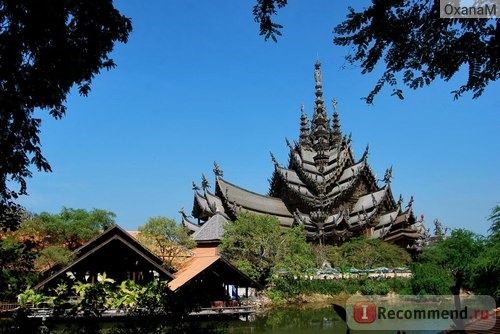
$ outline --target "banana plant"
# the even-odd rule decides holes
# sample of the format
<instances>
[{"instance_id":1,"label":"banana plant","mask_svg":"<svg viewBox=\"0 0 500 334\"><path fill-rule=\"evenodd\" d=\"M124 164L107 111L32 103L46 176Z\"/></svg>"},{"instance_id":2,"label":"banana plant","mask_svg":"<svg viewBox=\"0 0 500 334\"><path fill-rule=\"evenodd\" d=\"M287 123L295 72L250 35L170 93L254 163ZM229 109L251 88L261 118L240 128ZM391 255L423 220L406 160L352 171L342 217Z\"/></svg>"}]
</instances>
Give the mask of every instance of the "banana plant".
<instances>
[{"instance_id":1,"label":"banana plant","mask_svg":"<svg viewBox=\"0 0 500 334\"><path fill-rule=\"evenodd\" d=\"M41 294L37 293L33 288L29 287L27 287L24 292L18 295L19 304L20 306L25 308L30 306L31 305L35 306L35 307L39 305L44 301L45 297Z\"/></svg>"},{"instance_id":2,"label":"banana plant","mask_svg":"<svg viewBox=\"0 0 500 334\"><path fill-rule=\"evenodd\" d=\"M142 287L133 281L128 280L122 282L119 287L115 295L115 299L114 306L118 309L124 309L127 311L133 311L138 307L141 295L147 290L143 287Z\"/></svg>"}]
</instances>

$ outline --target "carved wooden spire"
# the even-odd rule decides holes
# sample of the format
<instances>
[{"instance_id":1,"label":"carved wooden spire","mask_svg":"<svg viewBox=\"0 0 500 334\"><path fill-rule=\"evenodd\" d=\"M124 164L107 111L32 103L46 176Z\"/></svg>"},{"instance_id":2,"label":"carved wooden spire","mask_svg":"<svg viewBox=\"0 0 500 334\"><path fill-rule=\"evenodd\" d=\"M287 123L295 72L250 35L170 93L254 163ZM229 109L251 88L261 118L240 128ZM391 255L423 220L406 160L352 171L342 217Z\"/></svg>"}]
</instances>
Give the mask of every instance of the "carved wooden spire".
<instances>
[{"instance_id":1,"label":"carved wooden spire","mask_svg":"<svg viewBox=\"0 0 500 334\"><path fill-rule=\"evenodd\" d=\"M331 141L334 147L336 147L340 146L342 139L342 134L340 126L340 122L339 115L337 111L337 101L334 99L332 99L332 103L334 111L333 115L331 137Z\"/></svg>"},{"instance_id":2,"label":"carved wooden spire","mask_svg":"<svg viewBox=\"0 0 500 334\"><path fill-rule=\"evenodd\" d=\"M310 148L311 144L310 137L309 139L310 133L309 120L307 115L305 114L304 110L304 106L302 103L301 107L301 111L300 136L300 144L306 148Z\"/></svg>"},{"instance_id":3,"label":"carved wooden spire","mask_svg":"<svg viewBox=\"0 0 500 334\"><path fill-rule=\"evenodd\" d=\"M329 150L330 128L329 120L325 108L322 95L321 68L320 70L321 65L318 60L315 64L314 78L315 76L315 93L316 97L315 104L315 108L312 123L311 139L313 148L317 153L314 157L315 163L320 173L323 173L328 162L328 157L326 153Z\"/></svg>"}]
</instances>

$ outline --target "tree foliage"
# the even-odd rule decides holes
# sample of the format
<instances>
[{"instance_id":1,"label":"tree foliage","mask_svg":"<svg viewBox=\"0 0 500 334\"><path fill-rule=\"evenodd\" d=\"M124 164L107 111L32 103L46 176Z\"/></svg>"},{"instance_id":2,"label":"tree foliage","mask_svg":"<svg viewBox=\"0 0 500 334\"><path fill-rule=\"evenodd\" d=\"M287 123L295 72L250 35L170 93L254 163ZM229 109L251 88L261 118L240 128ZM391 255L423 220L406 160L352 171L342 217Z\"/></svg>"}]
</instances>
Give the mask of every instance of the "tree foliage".
<instances>
[{"instance_id":1,"label":"tree foliage","mask_svg":"<svg viewBox=\"0 0 500 334\"><path fill-rule=\"evenodd\" d=\"M303 272L307 269L314 267L314 255L311 247L306 241L302 226L297 226L290 228L281 228L276 217L265 215L259 215L247 212L242 212L235 222L225 225L225 231L221 243L221 251L241 270L253 279L266 283L273 273L280 272L296 273Z\"/></svg>"},{"instance_id":2,"label":"tree foliage","mask_svg":"<svg viewBox=\"0 0 500 334\"><path fill-rule=\"evenodd\" d=\"M28 285L34 284L37 278L37 274L34 270L33 262L36 256L33 243L31 239L23 240L19 240L13 236L9 235L0 237L0 300L4 301L15 300L17 294Z\"/></svg>"},{"instance_id":3,"label":"tree foliage","mask_svg":"<svg viewBox=\"0 0 500 334\"><path fill-rule=\"evenodd\" d=\"M6 231L0 243L0 249L2 273L0 279L0 286L8 298L12 298L17 293L28 285L33 284L36 279L37 271L44 269L55 264L65 265L72 261L74 257L73 251L114 224L115 213L99 209L88 210L80 209L62 208L61 212L57 214L43 212L37 215L24 213L21 225L16 231Z\"/></svg>"},{"instance_id":4,"label":"tree foliage","mask_svg":"<svg viewBox=\"0 0 500 334\"><path fill-rule=\"evenodd\" d=\"M472 265L471 283L476 293L490 295L496 299L497 303L500 301L500 230L500 206L496 206L491 211L489 219L492 223L489 236L485 241L485 249Z\"/></svg>"},{"instance_id":5,"label":"tree foliage","mask_svg":"<svg viewBox=\"0 0 500 334\"><path fill-rule=\"evenodd\" d=\"M377 65L385 69L375 86L365 99L367 103L372 103L375 97L386 84L393 87L393 94L403 100L403 91L400 87L400 82L414 90L429 85L438 78L448 81L464 66L468 66L468 76L466 82L452 92L456 99L466 92L473 92L473 99L481 96L488 84L500 78L499 61L499 39L500 30L497 19L440 19L440 4L438 0L372 0L372 5L359 12L350 7L345 21L337 25L334 30L334 43L343 46L350 46L353 51L346 58L349 63L359 65L363 74L371 73ZM258 0L254 10L255 20L260 23L260 34L265 36L266 41L269 37L276 41L282 26L272 21L272 16L276 14L276 6L280 8L286 5L286 1L274 0Z\"/></svg>"},{"instance_id":6,"label":"tree foliage","mask_svg":"<svg viewBox=\"0 0 500 334\"><path fill-rule=\"evenodd\" d=\"M489 230L491 234L490 238L494 241L496 242L500 242L500 206L497 205L491 210L490 215L488 219L492 224Z\"/></svg>"},{"instance_id":7,"label":"tree foliage","mask_svg":"<svg viewBox=\"0 0 500 334\"><path fill-rule=\"evenodd\" d=\"M255 21L259 23L260 29L260 35L264 35L264 39L267 41L270 37L274 42L277 42L277 36L281 36L281 30L283 26L279 24L272 21L271 17L277 13L276 7L281 8L287 5L287 0L257 0L256 4L253 8L253 13Z\"/></svg>"},{"instance_id":8,"label":"tree foliage","mask_svg":"<svg viewBox=\"0 0 500 334\"><path fill-rule=\"evenodd\" d=\"M14 228L18 222L16 214L20 207L13 203L18 196L27 194L26 179L32 176L30 166L34 165L40 171L50 171L51 167L42 153L39 135L41 123L41 119L35 117L34 112L39 109L47 112L56 119L63 117L66 112L66 96L75 85L81 95L89 94L91 81L103 69L111 69L116 65L108 56L116 42L126 42L131 29L131 21L114 8L112 2L106 0L84 1L48 1L24 0L14 1L0 0L0 157L0 220L4 227ZM11 185L17 185L15 189L11 189Z\"/></svg>"},{"instance_id":9,"label":"tree foliage","mask_svg":"<svg viewBox=\"0 0 500 334\"><path fill-rule=\"evenodd\" d=\"M73 250L79 247L99 234L104 230L112 226L115 222L115 213L100 209L94 209L90 211L83 209L76 209L63 207L60 213L55 214L44 212L33 216L24 220L16 233L19 238L33 238L40 249L50 246L62 246L69 250Z\"/></svg>"},{"instance_id":10,"label":"tree foliage","mask_svg":"<svg viewBox=\"0 0 500 334\"><path fill-rule=\"evenodd\" d=\"M393 87L393 94L403 98L402 90L398 88L397 74L401 74L403 83L413 89L428 85L438 77L448 82L464 65L468 66L468 77L466 82L453 92L456 99L465 92L473 92L473 98L480 97L489 81L496 81L500 77L498 53L499 49L498 38L499 31L498 20L445 19L439 18L440 6L438 0L416 1L418 0L406 1L397 0L383 1L373 0L372 5L361 12L356 12L353 8L349 8L348 19L336 27L334 42L339 45L352 46L355 52L347 57L348 62L361 64L363 74L371 72L380 62L385 64L384 72L374 88L367 96L366 101L371 104L374 97L386 83Z\"/></svg>"},{"instance_id":11,"label":"tree foliage","mask_svg":"<svg viewBox=\"0 0 500 334\"><path fill-rule=\"evenodd\" d=\"M35 261L35 267L39 270L43 270L48 268L57 264L64 266L72 262L75 258L74 253L65 247L61 245L51 245L44 248L37 253L37 257Z\"/></svg>"},{"instance_id":12,"label":"tree foliage","mask_svg":"<svg viewBox=\"0 0 500 334\"><path fill-rule=\"evenodd\" d=\"M410 281L411 293L417 295L451 295L450 287L454 285L454 279L452 274L441 266L433 262L423 262L421 263L416 263L412 269L413 275Z\"/></svg>"},{"instance_id":13,"label":"tree foliage","mask_svg":"<svg viewBox=\"0 0 500 334\"><path fill-rule=\"evenodd\" d=\"M139 240L154 253L160 256L163 260L165 265L169 268L174 267L174 262L178 256L186 252L186 249L190 249L196 247L196 242L190 238L187 229L182 225L177 224L175 220L165 217L151 217L145 225L139 227Z\"/></svg>"},{"instance_id":14,"label":"tree foliage","mask_svg":"<svg viewBox=\"0 0 500 334\"><path fill-rule=\"evenodd\" d=\"M450 236L438 241L423 252L417 263L415 264L411 281L413 293L451 294L458 295L461 289L465 289L480 294L490 295L498 301L500 297L500 283L498 279L500 272L500 244L496 238L494 233L485 238L470 231L461 229L452 231Z\"/></svg>"},{"instance_id":15,"label":"tree foliage","mask_svg":"<svg viewBox=\"0 0 500 334\"><path fill-rule=\"evenodd\" d=\"M450 236L431 247L422 254L422 262L427 263L433 263L441 268L447 273L452 275L454 284L450 287L452 294L458 294L461 288L465 288L472 291L475 287L472 283L473 269L474 263L483 255L485 247L484 243L484 239L480 236L470 231L462 229L457 229L452 231Z\"/></svg>"},{"instance_id":16,"label":"tree foliage","mask_svg":"<svg viewBox=\"0 0 500 334\"><path fill-rule=\"evenodd\" d=\"M387 267L391 268L398 267L407 266L411 264L411 256L406 250L396 245L388 243L379 239L368 239L364 237L357 237L339 246L323 246L316 249L318 256L321 260L325 259L334 266L343 269L353 268L362 269L371 269L379 267Z\"/></svg>"}]
</instances>

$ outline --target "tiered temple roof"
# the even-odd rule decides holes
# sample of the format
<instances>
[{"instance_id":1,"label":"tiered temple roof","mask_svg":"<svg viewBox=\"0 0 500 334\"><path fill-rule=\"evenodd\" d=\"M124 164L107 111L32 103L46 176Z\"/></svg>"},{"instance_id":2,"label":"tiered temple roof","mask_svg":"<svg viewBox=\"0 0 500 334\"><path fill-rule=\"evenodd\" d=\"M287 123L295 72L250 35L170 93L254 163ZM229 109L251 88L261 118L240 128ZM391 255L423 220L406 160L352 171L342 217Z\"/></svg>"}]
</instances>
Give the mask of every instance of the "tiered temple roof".
<instances>
[{"instance_id":1,"label":"tiered temple roof","mask_svg":"<svg viewBox=\"0 0 500 334\"><path fill-rule=\"evenodd\" d=\"M402 195L396 202L391 191L392 167L386 170L383 180L377 180L367 161L369 150L368 146L360 159L356 161L351 145L351 135L346 136L342 133L336 100L333 101L333 114L331 122L327 114L323 99L321 65L317 61L314 72L315 84L315 103L312 122L301 107L299 140L293 144L286 140L289 151L289 161L286 167L280 164L271 153L274 169L268 195L261 195L239 187L225 180L219 166L214 163L215 183L215 193L210 193L207 179L203 175L201 188L192 183L195 192L192 216L198 219L196 223L191 222L187 216L183 213L183 222L193 232L213 217L221 217L234 221L241 210L276 216L283 227L289 227L299 223L304 225L308 240L320 243L340 244L354 236L365 235L394 242L404 247L414 247L427 237L427 232L423 226L423 218L418 222L413 211L413 197L404 208Z\"/></svg>"}]
</instances>

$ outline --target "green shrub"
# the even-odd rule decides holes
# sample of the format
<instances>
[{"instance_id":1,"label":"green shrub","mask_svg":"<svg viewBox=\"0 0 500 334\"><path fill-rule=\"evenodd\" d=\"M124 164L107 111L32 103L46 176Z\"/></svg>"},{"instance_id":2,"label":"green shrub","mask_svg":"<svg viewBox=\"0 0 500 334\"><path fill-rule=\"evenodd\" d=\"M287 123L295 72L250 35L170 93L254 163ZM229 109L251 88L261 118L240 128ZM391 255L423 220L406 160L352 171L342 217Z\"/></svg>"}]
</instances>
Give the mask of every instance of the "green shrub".
<instances>
[{"instance_id":1,"label":"green shrub","mask_svg":"<svg viewBox=\"0 0 500 334\"><path fill-rule=\"evenodd\" d=\"M390 290L397 294L403 295L407 295L412 294L411 288L410 285L410 279L402 278L398 278L400 279L391 279L386 281L390 288Z\"/></svg>"},{"instance_id":2,"label":"green shrub","mask_svg":"<svg viewBox=\"0 0 500 334\"><path fill-rule=\"evenodd\" d=\"M412 294L419 295L450 295L450 287L455 283L450 273L441 267L433 263L421 263L414 266L413 275L410 281L410 285Z\"/></svg>"},{"instance_id":3,"label":"green shrub","mask_svg":"<svg viewBox=\"0 0 500 334\"><path fill-rule=\"evenodd\" d=\"M373 280L366 280L361 282L360 291L363 295L375 295L376 293L376 286Z\"/></svg>"},{"instance_id":4,"label":"green shrub","mask_svg":"<svg viewBox=\"0 0 500 334\"><path fill-rule=\"evenodd\" d=\"M285 298L282 291L281 293L281 291L274 288L273 289L267 290L266 293L267 297L269 297L274 304L281 304L283 303Z\"/></svg>"}]
</instances>

